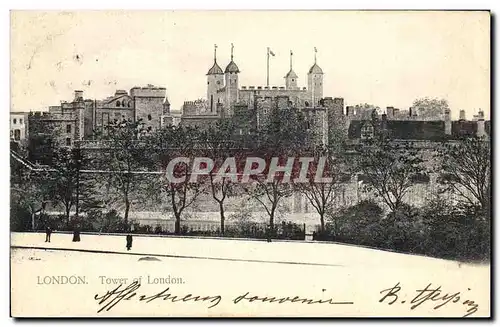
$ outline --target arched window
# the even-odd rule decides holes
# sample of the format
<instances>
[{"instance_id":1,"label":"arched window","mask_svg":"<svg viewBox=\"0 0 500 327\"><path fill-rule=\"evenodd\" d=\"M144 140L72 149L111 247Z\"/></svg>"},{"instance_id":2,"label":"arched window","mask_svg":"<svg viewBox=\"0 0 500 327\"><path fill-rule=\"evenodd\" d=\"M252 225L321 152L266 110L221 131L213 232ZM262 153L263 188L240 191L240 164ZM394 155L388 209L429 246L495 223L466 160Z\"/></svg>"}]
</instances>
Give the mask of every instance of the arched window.
<instances>
[{"instance_id":1,"label":"arched window","mask_svg":"<svg viewBox=\"0 0 500 327\"><path fill-rule=\"evenodd\" d=\"M309 106L309 102L307 101L305 101L305 106L308 107Z\"/></svg>"},{"instance_id":2,"label":"arched window","mask_svg":"<svg viewBox=\"0 0 500 327\"><path fill-rule=\"evenodd\" d=\"M131 101L128 101L128 107L131 107Z\"/></svg>"},{"instance_id":3,"label":"arched window","mask_svg":"<svg viewBox=\"0 0 500 327\"><path fill-rule=\"evenodd\" d=\"M151 113L150 115L149 113L147 117L150 122L152 119Z\"/></svg>"},{"instance_id":4,"label":"arched window","mask_svg":"<svg viewBox=\"0 0 500 327\"><path fill-rule=\"evenodd\" d=\"M122 103L122 107L125 107L125 102L123 99L121 105Z\"/></svg>"},{"instance_id":5,"label":"arched window","mask_svg":"<svg viewBox=\"0 0 500 327\"><path fill-rule=\"evenodd\" d=\"M116 103L116 107L120 107L120 101L117 101Z\"/></svg>"}]
</instances>

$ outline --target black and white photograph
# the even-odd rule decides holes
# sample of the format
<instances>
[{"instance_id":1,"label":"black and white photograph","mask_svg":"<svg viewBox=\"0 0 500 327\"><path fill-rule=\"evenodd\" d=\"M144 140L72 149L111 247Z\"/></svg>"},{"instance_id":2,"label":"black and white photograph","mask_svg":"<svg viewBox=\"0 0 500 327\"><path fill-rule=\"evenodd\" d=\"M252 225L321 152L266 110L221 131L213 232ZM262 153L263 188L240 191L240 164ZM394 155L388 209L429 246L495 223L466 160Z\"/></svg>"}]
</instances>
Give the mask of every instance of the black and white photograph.
<instances>
[{"instance_id":1,"label":"black and white photograph","mask_svg":"<svg viewBox=\"0 0 500 327\"><path fill-rule=\"evenodd\" d=\"M68 10L11 10L10 15L10 294L11 316L17 318L200 317L215 318L298 317L349 318L491 318L492 202L491 36L492 16L490 11L334 10Z\"/></svg>"}]
</instances>

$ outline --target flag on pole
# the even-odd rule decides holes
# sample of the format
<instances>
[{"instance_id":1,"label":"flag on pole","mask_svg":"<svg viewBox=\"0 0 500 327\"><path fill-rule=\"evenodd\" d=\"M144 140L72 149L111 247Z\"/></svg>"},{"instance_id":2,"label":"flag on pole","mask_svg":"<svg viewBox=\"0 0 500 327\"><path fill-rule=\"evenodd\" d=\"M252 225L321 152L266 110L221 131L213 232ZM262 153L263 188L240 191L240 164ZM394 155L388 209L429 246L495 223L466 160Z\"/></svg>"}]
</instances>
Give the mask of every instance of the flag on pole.
<instances>
[{"instance_id":1,"label":"flag on pole","mask_svg":"<svg viewBox=\"0 0 500 327\"><path fill-rule=\"evenodd\" d=\"M269 48L269 53L273 56L275 56L275 53L271 50Z\"/></svg>"},{"instance_id":2,"label":"flag on pole","mask_svg":"<svg viewBox=\"0 0 500 327\"><path fill-rule=\"evenodd\" d=\"M314 50L317 54L317 49L318 48L314 47Z\"/></svg>"}]
</instances>

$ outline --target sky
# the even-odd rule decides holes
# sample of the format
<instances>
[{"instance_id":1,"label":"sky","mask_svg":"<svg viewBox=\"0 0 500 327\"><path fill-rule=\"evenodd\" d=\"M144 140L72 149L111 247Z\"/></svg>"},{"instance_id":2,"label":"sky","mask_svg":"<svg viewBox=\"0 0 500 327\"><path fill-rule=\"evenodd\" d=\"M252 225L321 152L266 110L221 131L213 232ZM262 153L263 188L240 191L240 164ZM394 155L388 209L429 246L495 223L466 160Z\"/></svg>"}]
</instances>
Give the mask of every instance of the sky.
<instances>
[{"instance_id":1,"label":"sky","mask_svg":"<svg viewBox=\"0 0 500 327\"><path fill-rule=\"evenodd\" d=\"M206 97L206 73L213 63L213 48L217 44L217 61L223 70L230 60L231 43L234 43L234 59L240 70L240 86L263 86L266 82L266 55L268 46L277 55L270 58L270 86L282 86L289 67L289 52L293 51L293 69L299 76L299 86L307 86L307 72L314 61L314 46L317 50L317 62L324 72L324 96L343 97L346 105L368 103L383 108L390 106L407 109L415 99L423 97L445 98L448 102L454 118L462 108L470 119L481 107L488 118L490 109L490 18L488 12L336 11L99 11L60 12L12 11L11 16L11 111L47 110L48 106L72 100L74 89L83 89L85 98L101 99L114 94L115 90L150 85L166 87L172 110L180 110L184 101Z\"/></svg>"}]
</instances>

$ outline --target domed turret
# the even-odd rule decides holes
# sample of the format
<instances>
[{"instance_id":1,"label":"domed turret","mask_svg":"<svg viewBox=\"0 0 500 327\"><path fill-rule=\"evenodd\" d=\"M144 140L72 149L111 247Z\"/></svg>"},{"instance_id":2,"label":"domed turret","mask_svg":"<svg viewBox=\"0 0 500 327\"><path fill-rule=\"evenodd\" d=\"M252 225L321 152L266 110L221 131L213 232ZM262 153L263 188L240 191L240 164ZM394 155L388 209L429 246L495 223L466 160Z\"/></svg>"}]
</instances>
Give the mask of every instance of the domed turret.
<instances>
[{"instance_id":1,"label":"domed turret","mask_svg":"<svg viewBox=\"0 0 500 327\"><path fill-rule=\"evenodd\" d=\"M312 74L323 74L323 72L321 68L316 64L318 63L314 63L314 65L310 68L309 73Z\"/></svg>"},{"instance_id":2,"label":"domed turret","mask_svg":"<svg viewBox=\"0 0 500 327\"><path fill-rule=\"evenodd\" d=\"M316 59L317 50L315 46L314 50L315 54L314 55L314 63L310 69L308 73L308 89L309 97L313 106L317 106L323 96L323 76L324 74L321 68L317 64L317 57Z\"/></svg>"},{"instance_id":3,"label":"domed turret","mask_svg":"<svg viewBox=\"0 0 500 327\"><path fill-rule=\"evenodd\" d=\"M240 73L238 66L234 63L233 56L234 46L231 42L231 61L227 66L225 70L225 93L226 97L225 102L225 107L227 108L226 113L228 117L232 115L233 106L238 100L239 93L238 78L238 73Z\"/></svg>"},{"instance_id":4,"label":"domed turret","mask_svg":"<svg viewBox=\"0 0 500 327\"><path fill-rule=\"evenodd\" d=\"M294 71L292 66L293 62L292 61L293 53L294 52L290 51L290 69L289 71L284 78L285 78L285 81L286 89L297 89L297 82L298 76Z\"/></svg>"},{"instance_id":5,"label":"domed turret","mask_svg":"<svg viewBox=\"0 0 500 327\"><path fill-rule=\"evenodd\" d=\"M292 70L290 70L286 75L285 77L286 79L291 78L298 78L297 74Z\"/></svg>"},{"instance_id":6,"label":"domed turret","mask_svg":"<svg viewBox=\"0 0 500 327\"><path fill-rule=\"evenodd\" d=\"M225 73L238 73L240 72L238 67L234 62L232 59L229 64L227 66L225 70Z\"/></svg>"},{"instance_id":7,"label":"domed turret","mask_svg":"<svg viewBox=\"0 0 500 327\"><path fill-rule=\"evenodd\" d=\"M213 66L209 69L207 75L222 75L224 74L221 68L217 63L215 59Z\"/></svg>"},{"instance_id":8,"label":"domed turret","mask_svg":"<svg viewBox=\"0 0 500 327\"><path fill-rule=\"evenodd\" d=\"M214 45L214 61L213 65L210 69L207 74L207 100L209 104L209 107L212 112L216 110L216 104L219 100L218 91L224 87L224 73L220 67L217 63L216 56L217 45Z\"/></svg>"}]
</instances>

